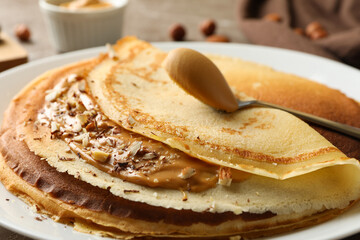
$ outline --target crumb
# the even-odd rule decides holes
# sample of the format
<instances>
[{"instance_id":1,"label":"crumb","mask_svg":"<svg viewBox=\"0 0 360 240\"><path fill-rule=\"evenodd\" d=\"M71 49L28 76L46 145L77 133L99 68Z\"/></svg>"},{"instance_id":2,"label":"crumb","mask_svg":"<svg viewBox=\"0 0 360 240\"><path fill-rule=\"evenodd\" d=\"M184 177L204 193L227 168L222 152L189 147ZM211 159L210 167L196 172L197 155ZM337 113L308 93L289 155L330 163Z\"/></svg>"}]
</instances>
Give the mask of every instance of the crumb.
<instances>
[{"instance_id":1,"label":"crumb","mask_svg":"<svg viewBox=\"0 0 360 240\"><path fill-rule=\"evenodd\" d=\"M183 195L182 201L187 201L188 199L186 192L182 191Z\"/></svg>"}]
</instances>

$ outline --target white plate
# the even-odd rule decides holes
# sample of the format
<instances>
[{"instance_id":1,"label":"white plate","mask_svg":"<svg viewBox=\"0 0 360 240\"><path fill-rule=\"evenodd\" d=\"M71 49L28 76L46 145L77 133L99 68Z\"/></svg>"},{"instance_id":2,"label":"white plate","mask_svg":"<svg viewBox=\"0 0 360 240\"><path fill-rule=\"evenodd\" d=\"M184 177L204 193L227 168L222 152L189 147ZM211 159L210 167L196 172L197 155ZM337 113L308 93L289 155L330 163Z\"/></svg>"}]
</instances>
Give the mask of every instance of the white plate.
<instances>
[{"instance_id":1,"label":"white plate","mask_svg":"<svg viewBox=\"0 0 360 240\"><path fill-rule=\"evenodd\" d=\"M213 53L237 57L247 60L265 64L282 71L302 76L340 90L360 102L360 71L340 63L311 55L287 50L249 45L237 44L189 43L174 43L154 43L158 47L167 50L177 47L189 47L204 52ZM32 212L27 205L6 191L0 183L0 225L19 233L37 239L64 239L71 240L106 239L76 232L72 228L56 222ZM35 61L0 74L0 119L2 119L4 111L7 107L12 97L29 82L40 74L50 69L95 56L106 48L101 47L69 53ZM333 239L345 237L360 232L360 205L357 205L340 217L317 226L300 230L271 238L273 240ZM35 219L39 216L43 218L42 222Z\"/></svg>"}]
</instances>

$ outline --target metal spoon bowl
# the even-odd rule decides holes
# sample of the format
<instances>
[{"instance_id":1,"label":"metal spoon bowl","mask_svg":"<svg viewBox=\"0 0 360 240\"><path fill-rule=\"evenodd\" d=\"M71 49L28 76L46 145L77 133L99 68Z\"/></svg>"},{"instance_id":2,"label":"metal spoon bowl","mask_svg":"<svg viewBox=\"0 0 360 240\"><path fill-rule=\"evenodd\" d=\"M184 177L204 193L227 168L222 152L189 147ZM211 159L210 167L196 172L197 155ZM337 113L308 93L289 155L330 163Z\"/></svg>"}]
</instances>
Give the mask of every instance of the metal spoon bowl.
<instances>
[{"instance_id":1,"label":"metal spoon bowl","mask_svg":"<svg viewBox=\"0 0 360 240\"><path fill-rule=\"evenodd\" d=\"M241 101L237 100L227 83L224 77L220 71L212 61L202 54L194 50L183 48L178 48L169 52L163 63L163 66L172 80L188 93L204 103L213 107L216 109L228 112L233 112L240 109L251 106L257 106L275 108L288 112L306 121L320 125L325 127L348 135L360 139L360 128L354 127L333 121L310 114L269 103L257 100L245 101Z\"/></svg>"}]
</instances>

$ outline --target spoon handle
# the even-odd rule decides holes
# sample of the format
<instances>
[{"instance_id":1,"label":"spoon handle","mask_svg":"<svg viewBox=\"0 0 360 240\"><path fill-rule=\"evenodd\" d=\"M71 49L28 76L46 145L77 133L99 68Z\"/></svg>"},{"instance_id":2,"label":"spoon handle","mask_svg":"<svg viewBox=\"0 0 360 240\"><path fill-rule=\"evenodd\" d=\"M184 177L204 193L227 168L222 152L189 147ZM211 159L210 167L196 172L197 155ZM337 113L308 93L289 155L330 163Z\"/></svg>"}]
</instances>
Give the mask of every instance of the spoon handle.
<instances>
[{"instance_id":1,"label":"spoon handle","mask_svg":"<svg viewBox=\"0 0 360 240\"><path fill-rule=\"evenodd\" d=\"M252 103L248 105L253 105L267 107L276 108L290 113L304 120L320 125L339 132L349 135L358 139L360 139L360 128L353 127L348 125L333 121L323 118L310 114L291 109L274 104L269 103L260 101L253 100L255 101L248 101ZM240 101L239 106L241 103ZM238 107L241 108L241 106Z\"/></svg>"}]
</instances>

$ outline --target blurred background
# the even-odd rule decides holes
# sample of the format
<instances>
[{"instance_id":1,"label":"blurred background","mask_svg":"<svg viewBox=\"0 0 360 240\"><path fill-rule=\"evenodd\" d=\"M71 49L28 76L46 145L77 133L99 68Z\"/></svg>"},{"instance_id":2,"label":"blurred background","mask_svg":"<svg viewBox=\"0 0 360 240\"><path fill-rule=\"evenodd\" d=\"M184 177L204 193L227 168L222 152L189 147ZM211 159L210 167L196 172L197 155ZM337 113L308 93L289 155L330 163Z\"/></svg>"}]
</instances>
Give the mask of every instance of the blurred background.
<instances>
[{"instance_id":1,"label":"blurred background","mask_svg":"<svg viewBox=\"0 0 360 240\"><path fill-rule=\"evenodd\" d=\"M324 1L316 0L272 0L268 1L260 0L129 0L123 14L123 22L118 24L123 36L128 35L133 35L143 40L152 42L165 41L200 41L245 43L287 48L314 54L342 62L354 67L360 68L360 1L354 0L328 0ZM41 11L38 0L0 0L0 22L2 43L0 41L0 71L21 64L61 53L51 40L51 29L47 28L46 21L50 21ZM0 227L0 239L7 239L20 240L29 239ZM11 50L6 50L6 41L11 41ZM360 234L346 239L349 240L360 239ZM106 41L99 45L105 45Z\"/></svg>"},{"instance_id":2,"label":"blurred background","mask_svg":"<svg viewBox=\"0 0 360 240\"><path fill-rule=\"evenodd\" d=\"M134 35L141 39L148 41L169 41L173 40L169 36L169 29L173 23L181 23L186 29L186 40L197 41L204 41L205 39L199 30L198 27L201 22L209 18L214 19L217 25L217 32L228 36L233 42L245 42L243 35L238 30L238 25L236 21L236 0L228 0L224 1L212 0L184 0L180 1L172 0L130 0L125 11L123 29L123 35ZM31 37L29 41L22 42L17 40L28 51L30 61L57 54L50 42L44 19L40 11L38 0L0 0L0 25L4 31L14 39L17 39L14 30L18 24L26 24L31 32Z\"/></svg>"},{"instance_id":3,"label":"blurred background","mask_svg":"<svg viewBox=\"0 0 360 240\"><path fill-rule=\"evenodd\" d=\"M314 54L343 62L360 69L360 2L356 0L305 0L301 1L293 0L198 0L107 0L115 3L127 2L126 7L122 13L123 22L116 20L114 25L107 27L102 27L103 31L117 28L121 29L118 37L128 35L134 35L141 39L148 41L171 41L175 40L190 41L205 41L247 43L286 48ZM54 44L50 33L60 31L53 26L47 29L45 23L49 23L50 15L42 14L39 5L39 0L0 0L0 24L2 31L26 50L29 61L80 48L79 46L61 49ZM65 16L67 20L67 26L74 25L82 19ZM65 2L70 0L40 0L40 2ZM216 26L212 31L209 21ZM64 19L57 18L55 22L60 22ZM103 45L108 41L104 41L99 45ZM91 46L84 44L82 48ZM96 22L101 23L100 17ZM183 30L184 37L180 37ZM66 30L71 32L71 28ZM25 36L25 40L20 38ZM2 52L0 47L0 57ZM104 34L96 34L100 36Z\"/></svg>"}]
</instances>

